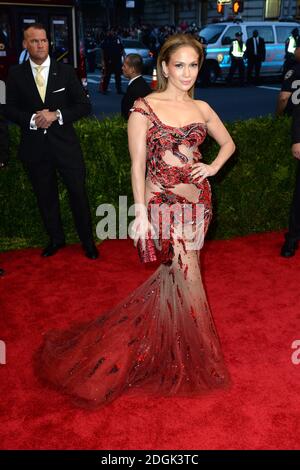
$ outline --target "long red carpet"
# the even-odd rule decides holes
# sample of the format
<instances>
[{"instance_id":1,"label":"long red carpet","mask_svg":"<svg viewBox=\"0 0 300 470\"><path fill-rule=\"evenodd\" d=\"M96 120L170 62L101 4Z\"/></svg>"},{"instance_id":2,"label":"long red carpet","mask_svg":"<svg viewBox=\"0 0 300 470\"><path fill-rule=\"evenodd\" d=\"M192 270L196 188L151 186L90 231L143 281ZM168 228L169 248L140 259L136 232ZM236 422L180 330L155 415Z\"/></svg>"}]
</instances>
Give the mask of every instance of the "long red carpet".
<instances>
[{"instance_id":1,"label":"long red carpet","mask_svg":"<svg viewBox=\"0 0 300 470\"><path fill-rule=\"evenodd\" d=\"M97 411L90 411L74 408L65 397L40 385L34 377L32 367L32 355L40 344L41 334L51 328L67 326L70 322L91 319L118 302L150 275L153 269L142 265L130 240L108 240L101 245L101 259L93 261L85 259L79 246L67 247L52 258L43 259L39 256L40 250L32 249L3 253L0 257L0 265L7 270L6 276L0 279L0 306L1 310L0 339L6 343L6 364L0 365L0 421L0 448L5 449L238 449L298 449L300 442L300 365L292 364L292 342L300 338L300 250L293 259L283 259L278 255L283 233L267 233L224 241L207 241L202 257L203 275L209 300L233 382L231 390L199 398L169 398L155 399L123 396L108 406Z\"/></svg>"}]
</instances>

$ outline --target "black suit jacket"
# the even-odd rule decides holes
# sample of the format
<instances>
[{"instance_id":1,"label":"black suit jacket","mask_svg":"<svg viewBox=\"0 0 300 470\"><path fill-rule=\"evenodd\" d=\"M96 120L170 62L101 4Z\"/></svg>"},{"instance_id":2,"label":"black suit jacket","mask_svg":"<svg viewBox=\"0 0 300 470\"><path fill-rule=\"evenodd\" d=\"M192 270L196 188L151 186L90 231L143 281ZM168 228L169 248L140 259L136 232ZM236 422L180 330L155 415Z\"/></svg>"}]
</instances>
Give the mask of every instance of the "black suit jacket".
<instances>
[{"instance_id":1,"label":"black suit jacket","mask_svg":"<svg viewBox=\"0 0 300 470\"><path fill-rule=\"evenodd\" d=\"M266 52L264 39L258 36L257 55L260 61L265 61ZM254 49L254 45L253 36L246 41L246 55L248 59L252 60L255 58Z\"/></svg>"},{"instance_id":2,"label":"black suit jacket","mask_svg":"<svg viewBox=\"0 0 300 470\"><path fill-rule=\"evenodd\" d=\"M5 114L7 118L21 127L21 141L18 154L22 161L32 162L42 160L44 152L49 150L56 155L68 165L75 167L82 163L82 157L79 140L71 123L89 114L91 110L91 105L75 72L73 67L51 60L50 64L45 101L41 100L32 72L29 60L10 69L6 87L6 97ZM48 128L45 134L43 129L30 130L30 119L37 110L48 109L53 112L58 109L62 112L63 126L56 121Z\"/></svg>"},{"instance_id":3,"label":"black suit jacket","mask_svg":"<svg viewBox=\"0 0 300 470\"><path fill-rule=\"evenodd\" d=\"M132 107L135 100L140 97L144 97L148 95L152 92L151 88L149 86L142 76L137 78L129 85L125 94L123 97L121 104L121 110L122 116L127 120L129 116L129 111Z\"/></svg>"},{"instance_id":4,"label":"black suit jacket","mask_svg":"<svg viewBox=\"0 0 300 470\"><path fill-rule=\"evenodd\" d=\"M9 141L8 128L7 123L4 118L2 113L5 106L1 104L0 107L0 163L7 163L8 159Z\"/></svg>"}]
</instances>

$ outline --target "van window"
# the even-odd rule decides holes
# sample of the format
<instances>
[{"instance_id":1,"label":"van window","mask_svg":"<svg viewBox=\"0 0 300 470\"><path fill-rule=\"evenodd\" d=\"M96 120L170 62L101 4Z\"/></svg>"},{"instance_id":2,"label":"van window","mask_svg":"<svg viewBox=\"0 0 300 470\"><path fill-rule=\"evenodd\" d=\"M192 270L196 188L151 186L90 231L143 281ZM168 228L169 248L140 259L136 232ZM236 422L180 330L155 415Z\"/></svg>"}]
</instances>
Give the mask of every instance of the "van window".
<instances>
[{"instance_id":1,"label":"van window","mask_svg":"<svg viewBox=\"0 0 300 470\"><path fill-rule=\"evenodd\" d=\"M239 26L230 26L225 32L223 37L222 38L222 44L225 45L229 44L229 46L234 39L235 39L235 35L237 32L241 32L241 27Z\"/></svg>"},{"instance_id":2,"label":"van window","mask_svg":"<svg viewBox=\"0 0 300 470\"><path fill-rule=\"evenodd\" d=\"M285 43L285 42L288 38L290 36L291 32L295 27L296 26L291 25L289 26L276 26L277 40L278 43Z\"/></svg>"},{"instance_id":3,"label":"van window","mask_svg":"<svg viewBox=\"0 0 300 470\"><path fill-rule=\"evenodd\" d=\"M200 36L204 37L208 44L212 44L216 42L217 41L224 30L226 26L224 25L216 24L218 25L213 24L215 25L209 25L200 30L199 35Z\"/></svg>"},{"instance_id":4,"label":"van window","mask_svg":"<svg viewBox=\"0 0 300 470\"><path fill-rule=\"evenodd\" d=\"M247 33L247 37L249 38L253 36L253 31L256 30L258 31L260 37L264 38L265 43L274 43L274 35L272 26L247 26L246 29Z\"/></svg>"}]
</instances>

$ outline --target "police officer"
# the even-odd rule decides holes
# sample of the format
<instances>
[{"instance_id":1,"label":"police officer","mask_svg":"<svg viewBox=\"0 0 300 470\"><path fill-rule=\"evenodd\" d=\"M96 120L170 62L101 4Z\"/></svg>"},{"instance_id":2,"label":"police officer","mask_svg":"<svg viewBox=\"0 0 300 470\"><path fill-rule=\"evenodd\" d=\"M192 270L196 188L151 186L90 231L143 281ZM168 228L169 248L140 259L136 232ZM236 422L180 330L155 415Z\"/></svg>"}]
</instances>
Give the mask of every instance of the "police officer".
<instances>
[{"instance_id":1,"label":"police officer","mask_svg":"<svg viewBox=\"0 0 300 470\"><path fill-rule=\"evenodd\" d=\"M281 256L287 258L294 256L295 252L298 247L298 241L300 238L300 47L296 47L294 54L294 60L292 66L285 74L281 90L279 94L276 111L277 115L281 115L285 113L292 116L292 154L298 161L298 163L294 193L290 209L289 224L288 231L285 235L285 240L281 249Z\"/></svg>"},{"instance_id":2,"label":"police officer","mask_svg":"<svg viewBox=\"0 0 300 470\"><path fill-rule=\"evenodd\" d=\"M294 28L291 33L285 44L285 61L283 67L283 74L285 75L286 72L290 69L294 62L295 58L295 51L298 46L299 40L299 32L298 28Z\"/></svg>"},{"instance_id":3,"label":"police officer","mask_svg":"<svg viewBox=\"0 0 300 470\"><path fill-rule=\"evenodd\" d=\"M290 209L288 232L285 235L285 240L281 250L281 256L288 258L292 257L297 249L300 238L300 104L294 106L292 116L292 156L297 159L296 181L294 191L293 197Z\"/></svg>"},{"instance_id":4,"label":"police officer","mask_svg":"<svg viewBox=\"0 0 300 470\"><path fill-rule=\"evenodd\" d=\"M299 96L298 89L300 92L300 47L297 47L294 54L294 58L291 67L286 71L278 98L277 105L276 114L281 115L285 114L292 115L293 109L297 102L292 103L297 99L298 94Z\"/></svg>"},{"instance_id":5,"label":"police officer","mask_svg":"<svg viewBox=\"0 0 300 470\"><path fill-rule=\"evenodd\" d=\"M240 86L243 86L244 84L245 65L244 64L244 56L246 49L246 47L242 39L242 32L237 32L230 48L231 65L227 79L227 81L230 85L232 83L232 79L237 68L239 73Z\"/></svg>"}]
</instances>

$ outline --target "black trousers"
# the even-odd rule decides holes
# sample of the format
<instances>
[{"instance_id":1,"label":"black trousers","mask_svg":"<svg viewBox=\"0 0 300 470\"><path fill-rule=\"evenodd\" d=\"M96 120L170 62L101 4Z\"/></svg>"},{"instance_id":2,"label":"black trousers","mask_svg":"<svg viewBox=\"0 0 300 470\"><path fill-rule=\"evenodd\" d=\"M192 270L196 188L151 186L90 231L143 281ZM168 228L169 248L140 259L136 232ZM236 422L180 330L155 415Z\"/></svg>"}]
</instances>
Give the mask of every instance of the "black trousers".
<instances>
[{"instance_id":1,"label":"black trousers","mask_svg":"<svg viewBox=\"0 0 300 470\"><path fill-rule=\"evenodd\" d=\"M121 86L121 77L122 71L121 66L117 65L110 64L106 65L105 64L104 74L102 82L102 90L100 91L106 92L110 81L111 75L114 74L115 78L115 84L117 92L121 92L122 87Z\"/></svg>"},{"instance_id":2,"label":"black trousers","mask_svg":"<svg viewBox=\"0 0 300 470\"><path fill-rule=\"evenodd\" d=\"M0 116L0 163L5 163L8 161L9 145L9 138L8 127L7 123L2 116L1 114Z\"/></svg>"},{"instance_id":3,"label":"black trousers","mask_svg":"<svg viewBox=\"0 0 300 470\"><path fill-rule=\"evenodd\" d=\"M293 241L300 240L300 161L297 162L296 182L292 201L290 211L289 224L289 228L286 237L288 240Z\"/></svg>"},{"instance_id":4,"label":"black trousers","mask_svg":"<svg viewBox=\"0 0 300 470\"><path fill-rule=\"evenodd\" d=\"M288 53L287 52L285 59L285 61L283 65L283 78L284 76L288 70L290 70L295 64L295 58L294 54Z\"/></svg>"},{"instance_id":5,"label":"black trousers","mask_svg":"<svg viewBox=\"0 0 300 470\"><path fill-rule=\"evenodd\" d=\"M245 67L243 58L239 58L231 57L231 64L227 80L228 83L231 83L236 70L238 69L239 73L239 77L240 83L242 86L244 83L244 77Z\"/></svg>"},{"instance_id":6,"label":"black trousers","mask_svg":"<svg viewBox=\"0 0 300 470\"><path fill-rule=\"evenodd\" d=\"M66 187L68 192L71 210L73 215L75 226L79 237L83 245L90 246L93 244L93 238L91 216L85 184L85 167L83 161L76 166L70 167L62 162L49 152L42 157L44 158L36 162L27 162L23 164L28 174L35 194L42 219L46 230L52 243L63 243L65 238L60 213L57 172L61 176L62 180Z\"/></svg>"},{"instance_id":7,"label":"black trousers","mask_svg":"<svg viewBox=\"0 0 300 470\"><path fill-rule=\"evenodd\" d=\"M255 79L256 83L258 83L260 74L261 66L262 62L260 58L255 56L251 58L248 58L247 71L247 81L250 82L251 82L253 69L255 70Z\"/></svg>"}]
</instances>

